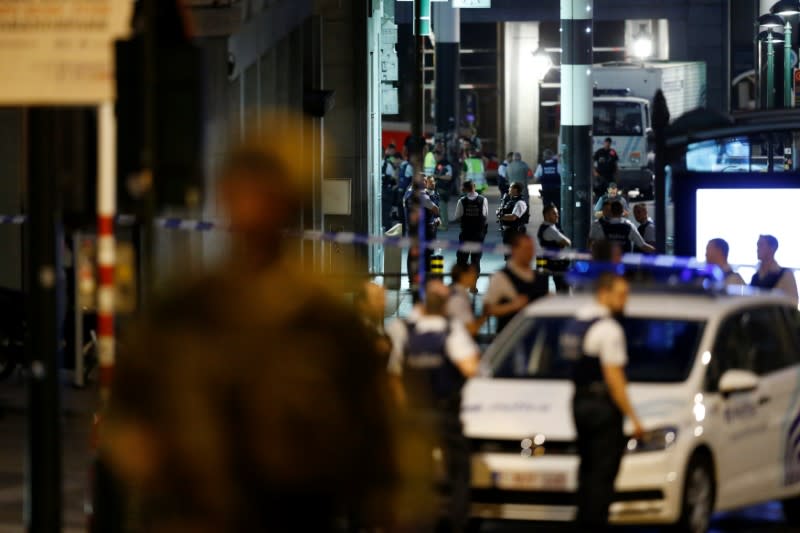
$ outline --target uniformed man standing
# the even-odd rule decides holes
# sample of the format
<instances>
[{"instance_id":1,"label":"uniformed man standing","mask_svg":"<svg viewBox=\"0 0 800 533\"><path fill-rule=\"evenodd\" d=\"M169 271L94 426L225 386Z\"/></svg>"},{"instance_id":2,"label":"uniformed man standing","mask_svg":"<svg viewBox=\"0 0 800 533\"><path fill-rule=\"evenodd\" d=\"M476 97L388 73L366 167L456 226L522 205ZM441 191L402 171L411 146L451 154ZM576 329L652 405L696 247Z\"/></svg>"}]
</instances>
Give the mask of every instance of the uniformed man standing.
<instances>
[{"instance_id":1,"label":"uniformed man standing","mask_svg":"<svg viewBox=\"0 0 800 533\"><path fill-rule=\"evenodd\" d=\"M463 163L462 172L463 181L470 180L475 184L475 188L477 192L481 193L488 188L485 172L485 167L484 162L478 151L473 148L469 151L468 156Z\"/></svg>"},{"instance_id":2,"label":"uniformed man standing","mask_svg":"<svg viewBox=\"0 0 800 533\"><path fill-rule=\"evenodd\" d=\"M642 426L628 398L625 371L627 356L625 333L617 319L624 311L629 291L628 282L621 276L611 273L602 273L597 281L595 297L596 301L579 310L574 320L567 325L560 339L563 358L574 361L573 376L575 387L573 410L580 464L578 473L577 518L578 531L589 532L603 531L607 527L609 507L614 493L614 484L627 441L623 428L624 415L633 423L633 436L640 439L643 435Z\"/></svg>"},{"instance_id":3,"label":"uniformed man standing","mask_svg":"<svg viewBox=\"0 0 800 533\"><path fill-rule=\"evenodd\" d=\"M448 230L449 223L449 201L454 185L454 172L452 166L445 157L445 153L443 148L437 149L434 153L435 160L435 164L433 172L436 182L436 191L440 199L439 208L440 206L441 228L444 231Z\"/></svg>"},{"instance_id":4,"label":"uniformed man standing","mask_svg":"<svg viewBox=\"0 0 800 533\"><path fill-rule=\"evenodd\" d=\"M615 150L611 147L612 143L612 139L608 136L604 141L604 145L593 154L593 161L594 191L597 198L603 195L609 183L616 181L618 170L618 156Z\"/></svg>"},{"instance_id":5,"label":"uniformed man standing","mask_svg":"<svg viewBox=\"0 0 800 533\"><path fill-rule=\"evenodd\" d=\"M635 205L633 210L634 216L638 224L637 230L647 244L653 247L656 247L656 233L655 226L652 219L648 215L647 207L643 202ZM635 251L639 253L645 252L645 250L635 247Z\"/></svg>"},{"instance_id":6,"label":"uniformed man standing","mask_svg":"<svg viewBox=\"0 0 800 533\"><path fill-rule=\"evenodd\" d=\"M509 164L513 159L513 152L509 152L503 162L499 165L497 173L498 173L498 178L497 180L498 188L501 194L501 197L508 194L509 188L509 182L508 178L507 171Z\"/></svg>"},{"instance_id":7,"label":"uniformed man standing","mask_svg":"<svg viewBox=\"0 0 800 533\"><path fill-rule=\"evenodd\" d=\"M555 205L549 204L544 207L543 212L543 221L538 230L537 235L540 247L544 250L554 253L571 246L571 240L559 230L558 226L559 218L559 213L558 209ZM553 273L553 279L557 292L567 292L569 287L563 276L569 266L569 261L551 258L546 258L544 263L546 268Z\"/></svg>"},{"instance_id":8,"label":"uniformed man standing","mask_svg":"<svg viewBox=\"0 0 800 533\"><path fill-rule=\"evenodd\" d=\"M623 208L621 203L617 201L612 201L610 205L610 219L601 218L598 222L600 226L595 226L591 229L599 228L602 232L602 235L590 235L590 240L608 240L619 246L623 253L630 253L633 246L647 253L653 253L656 248L646 243L634 225L628 219L623 216Z\"/></svg>"},{"instance_id":9,"label":"uniformed man standing","mask_svg":"<svg viewBox=\"0 0 800 533\"><path fill-rule=\"evenodd\" d=\"M490 280L488 289L484 299L484 305L486 313L497 318L497 330L498 334L510 322L517 313L530 303L548 294L548 277L534 271L531 265L535 256L535 245L533 240L530 236L516 233L511 242L511 254L505 268L493 275Z\"/></svg>"},{"instance_id":10,"label":"uniformed man standing","mask_svg":"<svg viewBox=\"0 0 800 533\"><path fill-rule=\"evenodd\" d=\"M460 532L466 528L469 512L470 460L469 444L464 435L460 418L461 390L466 380L478 373L480 350L460 321L446 319L446 305L451 292L439 279L426 283L426 299L423 312L414 322L396 321L390 324L389 331L393 346L388 368L398 402L406 408L411 423L422 431L427 430L437 435L436 447L442 451L448 486L447 511L448 531Z\"/></svg>"},{"instance_id":11,"label":"uniformed man standing","mask_svg":"<svg viewBox=\"0 0 800 533\"><path fill-rule=\"evenodd\" d=\"M502 236L502 240L504 244L510 244L514 235L520 233L526 233L526 226L530 218L529 208L528 204L523 197L523 185L518 182L514 182L510 187L509 194L505 196L497 214Z\"/></svg>"},{"instance_id":12,"label":"uniformed man standing","mask_svg":"<svg viewBox=\"0 0 800 533\"><path fill-rule=\"evenodd\" d=\"M535 177L539 182L541 186L541 197L545 206L552 204L557 207L560 206L560 200L561 180L558 168L559 162L550 149L546 149L543 154L543 161L538 166L534 174Z\"/></svg>"},{"instance_id":13,"label":"uniformed man standing","mask_svg":"<svg viewBox=\"0 0 800 533\"><path fill-rule=\"evenodd\" d=\"M728 262L729 244L723 238L713 238L707 244L705 257L708 264L717 265L722 271L724 275L723 281L726 286L735 285L746 285L742 277L732 268Z\"/></svg>"},{"instance_id":14,"label":"uniformed man standing","mask_svg":"<svg viewBox=\"0 0 800 533\"><path fill-rule=\"evenodd\" d=\"M476 192L474 183L466 179L461 190L464 194L458 201L455 212L455 220L460 221L461 229L459 243L470 242L483 243L487 233L488 207L488 200ZM457 253L457 264L465 266L469 264L474 266L478 274L480 274L480 263L483 251L458 251Z\"/></svg>"}]
</instances>

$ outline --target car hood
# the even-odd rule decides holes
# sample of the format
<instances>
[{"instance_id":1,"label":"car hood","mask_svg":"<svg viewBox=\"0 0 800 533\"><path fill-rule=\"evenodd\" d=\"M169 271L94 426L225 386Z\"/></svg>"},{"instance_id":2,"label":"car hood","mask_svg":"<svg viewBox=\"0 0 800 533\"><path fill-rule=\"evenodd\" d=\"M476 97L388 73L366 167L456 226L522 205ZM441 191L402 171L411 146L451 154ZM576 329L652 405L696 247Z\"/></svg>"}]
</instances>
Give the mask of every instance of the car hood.
<instances>
[{"instance_id":1,"label":"car hood","mask_svg":"<svg viewBox=\"0 0 800 533\"><path fill-rule=\"evenodd\" d=\"M571 382L565 381L497 379L476 378L468 382L464 389L462 405L462 418L465 433L469 438L484 439L513 439L529 437L536 434L543 434L550 440L569 441L576 439L571 406L574 388ZM670 426L680 427L690 415L693 400L685 384L630 384L629 389L630 397L636 411L646 429ZM626 421L626 431L630 432L629 421Z\"/></svg>"}]
</instances>

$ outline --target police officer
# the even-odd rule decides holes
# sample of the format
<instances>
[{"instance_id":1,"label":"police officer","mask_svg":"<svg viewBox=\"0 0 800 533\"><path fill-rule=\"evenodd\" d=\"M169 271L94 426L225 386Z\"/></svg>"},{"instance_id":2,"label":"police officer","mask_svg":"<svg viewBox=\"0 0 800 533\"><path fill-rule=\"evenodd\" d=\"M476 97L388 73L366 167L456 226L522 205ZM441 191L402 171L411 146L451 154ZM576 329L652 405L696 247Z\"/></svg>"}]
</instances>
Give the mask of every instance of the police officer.
<instances>
[{"instance_id":1,"label":"police officer","mask_svg":"<svg viewBox=\"0 0 800 533\"><path fill-rule=\"evenodd\" d=\"M441 450L448 482L447 513L448 531L464 531L469 515L470 456L469 444L463 433L460 417L461 391L466 379L477 374L480 354L479 349L461 322L446 318L446 305L451 292L439 279L426 283L426 298L421 316L409 324L399 319L389 325L389 332L393 346L388 368L395 394L400 404L406 408L412 426L422 430L426 429L439 438L432 445Z\"/></svg>"},{"instance_id":2,"label":"police officer","mask_svg":"<svg viewBox=\"0 0 800 533\"><path fill-rule=\"evenodd\" d=\"M619 246L623 253L628 253L632 251L632 245L647 253L653 253L656 248L646 243L634 225L628 219L623 217L623 208L621 202L616 201L612 201L610 205L610 211L611 217L608 219L602 218L598 221L603 233L603 238Z\"/></svg>"},{"instance_id":3,"label":"police officer","mask_svg":"<svg viewBox=\"0 0 800 533\"><path fill-rule=\"evenodd\" d=\"M562 233L558 227L559 217L559 213L558 208L554 205L550 204L545 206L543 210L543 221L538 230L537 235L540 247L545 250L554 253L571 246L571 240ZM563 276L569 265L569 261L550 258L546 258L544 262L544 266L553 273L553 279L557 292L567 292L568 286Z\"/></svg>"},{"instance_id":4,"label":"police officer","mask_svg":"<svg viewBox=\"0 0 800 533\"><path fill-rule=\"evenodd\" d=\"M443 148L439 148L434 152L435 164L433 174L436 180L436 191L440 200L440 204L441 230L447 231L449 224L449 201L454 185L454 173L452 165L448 162Z\"/></svg>"},{"instance_id":5,"label":"police officer","mask_svg":"<svg viewBox=\"0 0 800 533\"><path fill-rule=\"evenodd\" d=\"M633 425L635 439L643 436L642 426L629 400L626 389L627 384L624 368L628 362L624 329L615 318L623 313L629 290L628 282L621 276L607 272L600 275L596 285L595 302L579 309L574 320L567 324L560 338L562 357L574 362L573 377L575 388L573 411L580 460L577 499L577 530L583 532L603 531L607 527L609 506L614 493L614 484L627 441L623 428L623 416L627 416Z\"/></svg>"},{"instance_id":6,"label":"police officer","mask_svg":"<svg viewBox=\"0 0 800 533\"><path fill-rule=\"evenodd\" d=\"M754 287L769 289L777 289L782 291L788 296L793 299L794 303L798 304L798 291L795 278L794 273L791 269L782 267L775 261L775 255L779 244L777 238L771 235L760 235L757 242L757 257L759 261L759 265L758 269L752 278L750 285Z\"/></svg>"},{"instance_id":7,"label":"police officer","mask_svg":"<svg viewBox=\"0 0 800 533\"><path fill-rule=\"evenodd\" d=\"M705 257L706 263L716 265L721 269L724 275L723 281L726 286L735 285L745 285L743 278L734 270L728 262L729 244L723 238L713 238L707 244Z\"/></svg>"},{"instance_id":8,"label":"police officer","mask_svg":"<svg viewBox=\"0 0 800 533\"><path fill-rule=\"evenodd\" d=\"M415 239L419 234L419 219L424 216L425 225L424 236L427 242L434 240L436 235L437 220L440 210L427 193L425 178L420 174L414 178L411 186L404 199L405 211L408 228L407 236ZM415 256L409 251L407 258L407 271L412 287L419 268L415 263ZM427 246L422 253L425 261L425 272L430 271L430 261L434 251Z\"/></svg>"},{"instance_id":9,"label":"police officer","mask_svg":"<svg viewBox=\"0 0 800 533\"><path fill-rule=\"evenodd\" d=\"M529 208L528 204L523 197L523 185L518 182L514 182L510 187L509 194L504 197L497 214L499 224L502 236L502 240L504 244L510 244L513 236L519 233L526 233L526 226L530 218Z\"/></svg>"},{"instance_id":10,"label":"police officer","mask_svg":"<svg viewBox=\"0 0 800 533\"><path fill-rule=\"evenodd\" d=\"M501 194L501 197L508 194L509 188L509 182L507 172L509 164L513 159L513 152L509 152L504 160L498 167L498 181L497 179L498 188Z\"/></svg>"},{"instance_id":11,"label":"police officer","mask_svg":"<svg viewBox=\"0 0 800 533\"><path fill-rule=\"evenodd\" d=\"M535 245L533 240L530 236L516 233L511 242L511 255L505 267L491 277L488 289L484 299L485 313L497 317L497 329L498 333L507 325L516 314L528 304L548 294L548 277L538 273L530 266L535 256Z\"/></svg>"},{"instance_id":12,"label":"police officer","mask_svg":"<svg viewBox=\"0 0 800 533\"><path fill-rule=\"evenodd\" d=\"M635 205L633 209L634 217L638 224L637 230L647 244L655 247L656 243L656 235L655 226L652 219L648 215L647 207L643 202ZM645 250L635 247L635 251L642 254Z\"/></svg>"},{"instance_id":13,"label":"police officer","mask_svg":"<svg viewBox=\"0 0 800 533\"><path fill-rule=\"evenodd\" d=\"M462 190L464 194L457 202L455 213L455 220L460 221L461 231L459 235L459 243L474 242L483 243L487 233L488 223L488 200L475 191L475 184L467 179L463 184ZM469 264L474 266L478 274L480 274L480 263L482 255L481 251L459 251L457 253L457 264L465 266Z\"/></svg>"},{"instance_id":14,"label":"police officer","mask_svg":"<svg viewBox=\"0 0 800 533\"><path fill-rule=\"evenodd\" d=\"M623 207L623 216L627 217L629 213L629 208L628 203L624 196L620 192L616 183L611 181L607 186L605 194L598 198L594 208L595 212L595 217L599 219L602 214L602 205L606 202L620 201Z\"/></svg>"},{"instance_id":15,"label":"police officer","mask_svg":"<svg viewBox=\"0 0 800 533\"><path fill-rule=\"evenodd\" d=\"M561 180L558 168L558 160L550 149L546 149L543 154L543 161L538 166L534 174L535 177L539 182L541 186L541 197L545 206L552 204L557 207L560 206L560 196Z\"/></svg>"},{"instance_id":16,"label":"police officer","mask_svg":"<svg viewBox=\"0 0 800 533\"><path fill-rule=\"evenodd\" d=\"M618 171L618 156L615 150L611 147L612 143L612 138L605 138L603 147L597 150L593 156L593 163L594 189L596 197L602 196L609 183L615 182Z\"/></svg>"},{"instance_id":17,"label":"police officer","mask_svg":"<svg viewBox=\"0 0 800 533\"><path fill-rule=\"evenodd\" d=\"M392 224L392 209L396 204L395 189L397 185L397 168L395 154L386 155L382 167L381 200L382 223L384 230L388 230Z\"/></svg>"}]
</instances>

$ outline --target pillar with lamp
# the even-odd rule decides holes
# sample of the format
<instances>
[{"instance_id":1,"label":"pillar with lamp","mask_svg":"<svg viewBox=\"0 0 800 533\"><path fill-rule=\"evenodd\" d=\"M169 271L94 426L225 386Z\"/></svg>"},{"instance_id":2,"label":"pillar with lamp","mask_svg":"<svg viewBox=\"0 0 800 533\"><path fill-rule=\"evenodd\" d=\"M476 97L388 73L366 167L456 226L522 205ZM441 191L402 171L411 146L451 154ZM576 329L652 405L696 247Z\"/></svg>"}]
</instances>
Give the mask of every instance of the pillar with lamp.
<instances>
[{"instance_id":1,"label":"pillar with lamp","mask_svg":"<svg viewBox=\"0 0 800 533\"><path fill-rule=\"evenodd\" d=\"M784 107L794 107L794 101L792 88L793 78L793 62L792 57L793 53L792 46L792 18L800 14L800 0L780 0L773 5L770 9L771 15L777 15L785 21L784 26L784 86L783 97Z\"/></svg>"},{"instance_id":2,"label":"pillar with lamp","mask_svg":"<svg viewBox=\"0 0 800 533\"><path fill-rule=\"evenodd\" d=\"M766 14L759 17L756 22L758 29L756 40L758 55L758 63L757 67L758 75L759 106L762 106L761 91L761 73L762 69L761 62L761 51L762 43L767 43L767 65L766 88L765 92L766 100L765 108L769 109L774 107L775 88L774 83L774 45L784 41L784 36L782 32L784 27L784 19L778 15L774 14Z\"/></svg>"}]
</instances>

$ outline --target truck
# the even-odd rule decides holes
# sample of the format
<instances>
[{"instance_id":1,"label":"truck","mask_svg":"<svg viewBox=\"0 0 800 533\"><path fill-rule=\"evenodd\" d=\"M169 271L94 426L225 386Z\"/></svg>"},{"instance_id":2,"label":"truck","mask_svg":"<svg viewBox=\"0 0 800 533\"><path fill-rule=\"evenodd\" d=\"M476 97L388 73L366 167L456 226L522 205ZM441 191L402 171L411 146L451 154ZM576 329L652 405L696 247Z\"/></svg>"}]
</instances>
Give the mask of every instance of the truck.
<instances>
[{"instance_id":1,"label":"truck","mask_svg":"<svg viewBox=\"0 0 800 533\"><path fill-rule=\"evenodd\" d=\"M594 87L593 110L593 151L602 147L605 138L610 137L619 158L619 186L629 193L635 189L639 190L639 199L649 199L653 197L653 170L654 156L652 148L651 105L657 89L662 89L672 119L696 108L706 106L706 67L704 62L653 62L613 62L594 65L592 70Z\"/></svg>"}]
</instances>

